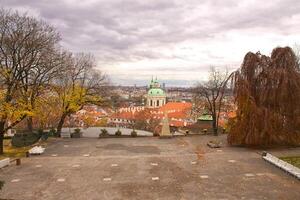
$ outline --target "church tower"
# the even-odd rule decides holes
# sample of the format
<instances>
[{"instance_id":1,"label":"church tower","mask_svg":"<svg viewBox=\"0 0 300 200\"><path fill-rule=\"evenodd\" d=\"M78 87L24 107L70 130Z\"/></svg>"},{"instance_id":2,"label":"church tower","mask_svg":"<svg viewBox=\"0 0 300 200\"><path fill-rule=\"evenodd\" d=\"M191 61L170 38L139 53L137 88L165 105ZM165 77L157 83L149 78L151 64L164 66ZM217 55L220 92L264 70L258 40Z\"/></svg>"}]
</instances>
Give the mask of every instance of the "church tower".
<instances>
[{"instance_id":1,"label":"church tower","mask_svg":"<svg viewBox=\"0 0 300 200\"><path fill-rule=\"evenodd\" d=\"M156 77L155 81L152 77L151 83L150 81L149 89L147 93L147 102L146 107L151 108L157 108L162 106L166 104L166 96L165 92L161 87Z\"/></svg>"}]
</instances>

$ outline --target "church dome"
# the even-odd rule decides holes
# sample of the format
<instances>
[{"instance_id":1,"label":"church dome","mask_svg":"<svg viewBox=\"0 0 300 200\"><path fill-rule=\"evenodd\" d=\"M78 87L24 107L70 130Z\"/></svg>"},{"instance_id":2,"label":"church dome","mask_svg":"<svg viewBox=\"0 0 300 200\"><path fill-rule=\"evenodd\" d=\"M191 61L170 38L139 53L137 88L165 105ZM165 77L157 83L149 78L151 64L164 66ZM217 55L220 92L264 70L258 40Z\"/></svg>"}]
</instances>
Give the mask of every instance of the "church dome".
<instances>
[{"instance_id":1,"label":"church dome","mask_svg":"<svg viewBox=\"0 0 300 200\"><path fill-rule=\"evenodd\" d=\"M148 92L148 96L165 96L165 92L160 88L151 88Z\"/></svg>"}]
</instances>

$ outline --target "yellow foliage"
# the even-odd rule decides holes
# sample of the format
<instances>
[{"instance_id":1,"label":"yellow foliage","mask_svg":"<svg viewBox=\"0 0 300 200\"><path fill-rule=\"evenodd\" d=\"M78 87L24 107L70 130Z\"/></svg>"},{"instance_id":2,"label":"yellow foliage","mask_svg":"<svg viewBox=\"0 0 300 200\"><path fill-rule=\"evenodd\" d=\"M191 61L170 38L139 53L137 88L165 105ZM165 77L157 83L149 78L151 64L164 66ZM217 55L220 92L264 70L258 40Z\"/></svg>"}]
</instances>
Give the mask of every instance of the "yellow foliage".
<instances>
[{"instance_id":1,"label":"yellow foliage","mask_svg":"<svg viewBox=\"0 0 300 200\"><path fill-rule=\"evenodd\" d=\"M64 105L65 112L69 113L73 113L76 112L81 109L83 105L84 105L88 102L96 102L101 100L101 98L99 96L91 95L88 94L86 89L78 85L73 86L75 87L67 88L63 88L64 92L63 95L60 95L61 100L63 105Z\"/></svg>"},{"instance_id":2,"label":"yellow foliage","mask_svg":"<svg viewBox=\"0 0 300 200\"><path fill-rule=\"evenodd\" d=\"M19 147L21 148L13 147L11 144L11 140L4 140L4 153L5 154L1 155L0 159L8 157L12 158L13 157L24 157L26 156L26 152L32 147L28 146L30 147Z\"/></svg>"},{"instance_id":3,"label":"yellow foliage","mask_svg":"<svg viewBox=\"0 0 300 200\"><path fill-rule=\"evenodd\" d=\"M20 98L16 98L14 101L10 102L5 102L5 98L6 92L5 90L1 90L0 93L0 118L7 118L11 120L17 120L21 118L25 115L28 116L32 116L33 114L33 112L30 104L22 99Z\"/></svg>"},{"instance_id":4,"label":"yellow foliage","mask_svg":"<svg viewBox=\"0 0 300 200\"><path fill-rule=\"evenodd\" d=\"M101 119L97 122L96 122L95 126L106 127L108 122L108 119L107 118L103 118Z\"/></svg>"}]
</instances>

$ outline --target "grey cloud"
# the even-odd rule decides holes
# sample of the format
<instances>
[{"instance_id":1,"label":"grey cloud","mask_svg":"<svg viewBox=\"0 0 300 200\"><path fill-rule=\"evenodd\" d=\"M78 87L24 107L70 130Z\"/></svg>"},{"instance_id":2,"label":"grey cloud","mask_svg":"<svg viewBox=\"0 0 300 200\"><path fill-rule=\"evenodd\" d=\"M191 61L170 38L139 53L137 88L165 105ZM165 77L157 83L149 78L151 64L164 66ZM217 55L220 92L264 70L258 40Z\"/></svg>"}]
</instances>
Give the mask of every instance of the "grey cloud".
<instances>
[{"instance_id":1,"label":"grey cloud","mask_svg":"<svg viewBox=\"0 0 300 200\"><path fill-rule=\"evenodd\" d=\"M50 1L42 0L0 0L0 5L6 8L19 8L23 7L38 11L40 15L40 17L52 24L61 32L62 38L62 44L73 51L90 51L95 54L100 64L107 66L110 65L117 65L122 62L134 62L142 60L177 59L189 61L189 58L171 52L169 56L160 52L161 48L167 49L171 49L175 46L186 41L192 41L196 43L200 43L204 41L212 40L217 36L232 30L241 30L259 28L266 31L270 30L278 32L285 31L285 34L292 34L286 30L290 30L290 25L284 24L282 20L289 19L300 12L300 0L278 0L264 3L258 0L255 1L247 7L243 7L242 4L248 1L225 0L151 0L144 1L134 0L108 0L94 1L90 4L83 1L76 1L54 0ZM222 57L213 55L211 51L201 52L212 60L222 60ZM205 70L209 66L200 66ZM173 70L167 67L163 70ZM188 68L183 66L182 71Z\"/></svg>"}]
</instances>

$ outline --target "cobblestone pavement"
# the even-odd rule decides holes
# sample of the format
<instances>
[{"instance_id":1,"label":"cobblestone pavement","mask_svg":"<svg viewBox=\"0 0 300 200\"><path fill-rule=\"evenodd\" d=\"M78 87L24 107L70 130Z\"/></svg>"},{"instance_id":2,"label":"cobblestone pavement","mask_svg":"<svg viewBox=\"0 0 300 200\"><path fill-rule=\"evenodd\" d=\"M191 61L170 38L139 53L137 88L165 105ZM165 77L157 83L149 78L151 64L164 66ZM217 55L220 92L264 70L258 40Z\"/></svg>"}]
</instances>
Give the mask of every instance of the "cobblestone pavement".
<instances>
[{"instance_id":1,"label":"cobblestone pavement","mask_svg":"<svg viewBox=\"0 0 300 200\"><path fill-rule=\"evenodd\" d=\"M154 137L144 138L109 138L101 139L91 138L69 139L58 139L47 146L45 154L22 159L22 166L13 165L0 170L0 179L5 180L5 185L0 194L0 198L5 199L34 200L65 200L122 199L137 199L141 200L156 199L188 200L199 199L294 199L300 199L300 181L264 161L261 157L261 150L231 147L226 145L225 136L191 136L187 137L178 137L170 139L159 139ZM277 149L273 151L278 154L286 154L300 155L300 147L291 149ZM219 149L207 148L206 143L211 140L223 140L223 147Z\"/></svg>"}]
</instances>

